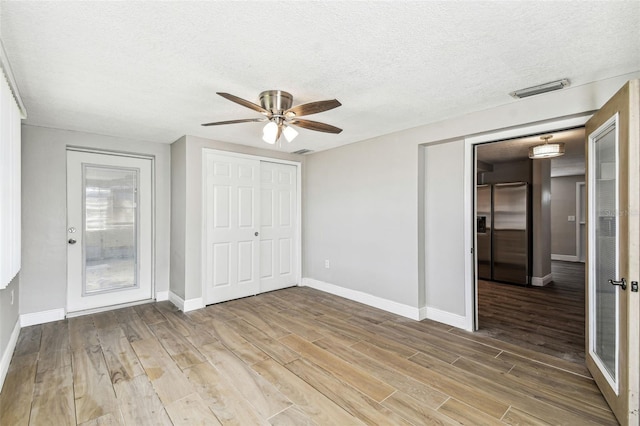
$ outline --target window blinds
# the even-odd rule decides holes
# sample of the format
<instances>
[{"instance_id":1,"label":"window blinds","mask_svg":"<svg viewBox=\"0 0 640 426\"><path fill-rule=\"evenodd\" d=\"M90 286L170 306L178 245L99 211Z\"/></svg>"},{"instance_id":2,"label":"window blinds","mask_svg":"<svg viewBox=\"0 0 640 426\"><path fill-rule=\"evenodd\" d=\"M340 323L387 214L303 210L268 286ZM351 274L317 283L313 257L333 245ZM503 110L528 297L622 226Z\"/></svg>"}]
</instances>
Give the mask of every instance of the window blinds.
<instances>
[{"instance_id":1,"label":"window blinds","mask_svg":"<svg viewBox=\"0 0 640 426\"><path fill-rule=\"evenodd\" d=\"M19 272L21 263L21 113L4 73L0 77L0 289L4 289Z\"/></svg>"}]
</instances>

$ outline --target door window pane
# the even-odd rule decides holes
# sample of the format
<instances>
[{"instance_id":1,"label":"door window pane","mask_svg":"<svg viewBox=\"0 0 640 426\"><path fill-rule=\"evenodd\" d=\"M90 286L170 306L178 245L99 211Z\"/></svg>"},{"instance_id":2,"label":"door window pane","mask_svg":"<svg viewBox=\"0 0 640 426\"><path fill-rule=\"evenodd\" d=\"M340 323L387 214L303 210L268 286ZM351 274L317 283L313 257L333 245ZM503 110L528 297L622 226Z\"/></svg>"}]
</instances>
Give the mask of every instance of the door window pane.
<instances>
[{"instance_id":1,"label":"door window pane","mask_svg":"<svg viewBox=\"0 0 640 426\"><path fill-rule=\"evenodd\" d=\"M593 299L592 318L594 329L592 350L600 360L604 368L610 375L611 379L616 380L617 374L616 368L617 342L617 296L618 288L608 283L610 279L619 280L617 265L617 230L618 226L617 209L617 175L616 152L616 137L615 126L612 126L593 140L592 148L595 157L594 172L595 197L594 201L595 215L592 226L595 226L595 238L594 242L595 268L591 295Z\"/></svg>"},{"instance_id":2,"label":"door window pane","mask_svg":"<svg viewBox=\"0 0 640 426\"><path fill-rule=\"evenodd\" d=\"M137 244L137 201L138 171L133 169L85 165L83 174L84 202L84 276L83 295L92 294L128 288L138 287L136 270Z\"/></svg>"}]
</instances>

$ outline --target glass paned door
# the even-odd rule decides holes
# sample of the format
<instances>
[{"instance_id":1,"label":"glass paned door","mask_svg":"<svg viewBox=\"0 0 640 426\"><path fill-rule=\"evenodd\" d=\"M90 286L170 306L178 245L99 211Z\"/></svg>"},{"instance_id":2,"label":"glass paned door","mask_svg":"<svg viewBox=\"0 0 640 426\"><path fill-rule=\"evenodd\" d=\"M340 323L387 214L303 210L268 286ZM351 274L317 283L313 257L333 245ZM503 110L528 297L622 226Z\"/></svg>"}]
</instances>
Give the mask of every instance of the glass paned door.
<instances>
[{"instance_id":1,"label":"glass paned door","mask_svg":"<svg viewBox=\"0 0 640 426\"><path fill-rule=\"evenodd\" d=\"M151 159L112 154L67 150L67 313L71 314L148 300L153 298L153 188L152 184L153 170Z\"/></svg>"},{"instance_id":2,"label":"glass paned door","mask_svg":"<svg viewBox=\"0 0 640 426\"><path fill-rule=\"evenodd\" d=\"M137 210L137 192L139 171L135 169L89 165L85 164L83 176L84 208L84 264L83 294L94 294L100 292L137 287L138 281L136 266L137 260L137 233L138 229Z\"/></svg>"},{"instance_id":3,"label":"glass paned door","mask_svg":"<svg viewBox=\"0 0 640 426\"><path fill-rule=\"evenodd\" d=\"M593 281L590 287L590 309L592 325L590 353L605 372L612 388L618 390L618 342L619 338L618 321L618 289L609 283L609 280L619 276L618 269L618 192L617 133L615 120L605 126L590 138L591 166L593 172L591 176L592 200L593 231L591 244L593 248L591 265L592 271L590 276Z\"/></svg>"},{"instance_id":4,"label":"glass paned door","mask_svg":"<svg viewBox=\"0 0 640 426\"><path fill-rule=\"evenodd\" d=\"M585 364L620 424L640 424L640 326L640 303L637 283L640 279L640 222L638 218L640 208L640 120L640 80L630 80L586 122L587 229L588 241L587 251L586 340Z\"/></svg>"}]
</instances>

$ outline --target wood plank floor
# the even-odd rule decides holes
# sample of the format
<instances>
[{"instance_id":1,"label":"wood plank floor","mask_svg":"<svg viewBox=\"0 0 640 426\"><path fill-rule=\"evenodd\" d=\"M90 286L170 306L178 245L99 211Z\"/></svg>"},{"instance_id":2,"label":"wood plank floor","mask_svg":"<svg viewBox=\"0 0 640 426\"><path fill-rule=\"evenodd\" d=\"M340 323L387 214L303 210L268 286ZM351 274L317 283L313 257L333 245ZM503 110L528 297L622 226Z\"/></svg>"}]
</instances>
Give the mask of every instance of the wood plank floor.
<instances>
[{"instance_id":1,"label":"wood plank floor","mask_svg":"<svg viewBox=\"0 0 640 426\"><path fill-rule=\"evenodd\" d=\"M564 425L617 424L592 380L567 368L553 368L549 362L558 358L518 347L478 333L469 333L430 321L416 322L302 286L211 306L185 314L166 302L143 305L23 329L0 398L0 425L170 425L358 425L363 424L394 425L466 424L471 425L560 424Z\"/></svg>"},{"instance_id":2,"label":"wood plank floor","mask_svg":"<svg viewBox=\"0 0 640 426\"><path fill-rule=\"evenodd\" d=\"M552 261L553 282L544 287L524 287L487 281L478 281L479 334L491 337L529 349L556 357L583 366L585 361L585 267L584 263Z\"/></svg>"}]
</instances>

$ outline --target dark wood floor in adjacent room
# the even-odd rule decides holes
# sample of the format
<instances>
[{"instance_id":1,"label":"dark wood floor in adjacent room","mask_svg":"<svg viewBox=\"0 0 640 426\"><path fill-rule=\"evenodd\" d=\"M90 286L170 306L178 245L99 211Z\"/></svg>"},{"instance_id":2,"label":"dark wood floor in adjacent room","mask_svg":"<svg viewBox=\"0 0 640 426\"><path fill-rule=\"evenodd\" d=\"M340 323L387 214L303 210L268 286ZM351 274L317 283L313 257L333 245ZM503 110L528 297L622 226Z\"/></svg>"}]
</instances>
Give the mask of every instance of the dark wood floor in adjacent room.
<instances>
[{"instance_id":1,"label":"dark wood floor in adjacent room","mask_svg":"<svg viewBox=\"0 0 640 426\"><path fill-rule=\"evenodd\" d=\"M480 334L550 355L582 365L585 359L585 267L584 263L552 261L553 282L544 287L528 287L484 281L479 281L478 297Z\"/></svg>"},{"instance_id":2,"label":"dark wood floor in adjacent room","mask_svg":"<svg viewBox=\"0 0 640 426\"><path fill-rule=\"evenodd\" d=\"M305 287L297 287L211 306L184 315L166 301L23 328L0 398L0 425L161 425L218 425L398 425L465 424L470 425L617 424L609 409L582 365L476 333L470 333L428 320L417 322Z\"/></svg>"}]
</instances>

